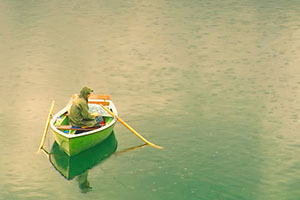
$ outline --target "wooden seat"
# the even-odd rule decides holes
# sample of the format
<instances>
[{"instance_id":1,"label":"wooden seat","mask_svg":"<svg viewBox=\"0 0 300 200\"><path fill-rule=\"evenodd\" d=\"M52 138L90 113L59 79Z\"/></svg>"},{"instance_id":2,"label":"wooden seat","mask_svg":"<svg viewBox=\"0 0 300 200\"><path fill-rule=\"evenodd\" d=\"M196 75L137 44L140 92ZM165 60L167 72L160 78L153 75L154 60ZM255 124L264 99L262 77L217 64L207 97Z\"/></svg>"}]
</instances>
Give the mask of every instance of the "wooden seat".
<instances>
[{"instance_id":1,"label":"wooden seat","mask_svg":"<svg viewBox=\"0 0 300 200\"><path fill-rule=\"evenodd\" d=\"M101 102L103 101L99 102L95 101L90 101L89 99L88 103L95 104L102 104L104 106L109 106L110 104L110 102L105 101Z\"/></svg>"},{"instance_id":2,"label":"wooden seat","mask_svg":"<svg viewBox=\"0 0 300 200\"><path fill-rule=\"evenodd\" d=\"M91 94L89 98L90 99L100 99L107 100L111 100L111 97L109 95L105 95Z\"/></svg>"},{"instance_id":3,"label":"wooden seat","mask_svg":"<svg viewBox=\"0 0 300 200\"><path fill-rule=\"evenodd\" d=\"M70 125L56 125L55 127L59 130L94 130L99 128L101 127L89 127L85 128L77 127L73 127Z\"/></svg>"},{"instance_id":4,"label":"wooden seat","mask_svg":"<svg viewBox=\"0 0 300 200\"><path fill-rule=\"evenodd\" d=\"M95 94L91 94L89 98L90 99L100 99L107 100L111 100L111 97L108 95L103 95ZM78 94L73 94L72 97L72 99L74 99L78 97L80 95Z\"/></svg>"},{"instance_id":5,"label":"wooden seat","mask_svg":"<svg viewBox=\"0 0 300 200\"><path fill-rule=\"evenodd\" d=\"M106 100L111 100L111 97L108 95L107 95L91 94L89 98L88 103L97 104L102 104L104 106L109 106L110 104L110 102L105 101ZM72 99L74 99L78 97L80 95L76 94L73 94L72 97ZM104 100L104 101L94 101L96 100Z\"/></svg>"},{"instance_id":6,"label":"wooden seat","mask_svg":"<svg viewBox=\"0 0 300 200\"><path fill-rule=\"evenodd\" d=\"M102 104L104 106L109 106L109 102L105 101L106 100L111 100L110 96L109 95L105 95L91 94L89 98L89 102L88 100L89 103L98 104ZM105 100L100 102L98 101L92 101L94 100Z\"/></svg>"}]
</instances>

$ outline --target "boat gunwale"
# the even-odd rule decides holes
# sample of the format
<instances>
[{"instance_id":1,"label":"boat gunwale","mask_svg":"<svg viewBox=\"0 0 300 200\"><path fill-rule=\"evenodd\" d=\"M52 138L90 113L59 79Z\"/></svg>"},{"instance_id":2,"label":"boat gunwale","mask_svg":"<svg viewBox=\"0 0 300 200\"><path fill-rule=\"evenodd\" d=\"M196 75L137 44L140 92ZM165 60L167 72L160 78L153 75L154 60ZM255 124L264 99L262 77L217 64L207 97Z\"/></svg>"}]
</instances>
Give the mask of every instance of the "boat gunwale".
<instances>
[{"instance_id":1,"label":"boat gunwale","mask_svg":"<svg viewBox=\"0 0 300 200\"><path fill-rule=\"evenodd\" d=\"M54 132L59 134L64 137L68 138L68 139L81 137L89 135L100 132L112 126L117 122L117 118L113 116L113 120L108 124L104 126L94 130L89 131L79 134L67 134L61 131L54 126L54 124L57 118L58 117L65 113L71 107L71 103L70 105L68 105L62 109L54 115L50 122L50 126L51 128ZM88 104L95 104L94 102L106 102L110 102L109 106L105 106L111 108L117 117L117 112L116 108L114 104L111 100L95 99L89 99L89 101L93 101L93 102Z\"/></svg>"}]
</instances>

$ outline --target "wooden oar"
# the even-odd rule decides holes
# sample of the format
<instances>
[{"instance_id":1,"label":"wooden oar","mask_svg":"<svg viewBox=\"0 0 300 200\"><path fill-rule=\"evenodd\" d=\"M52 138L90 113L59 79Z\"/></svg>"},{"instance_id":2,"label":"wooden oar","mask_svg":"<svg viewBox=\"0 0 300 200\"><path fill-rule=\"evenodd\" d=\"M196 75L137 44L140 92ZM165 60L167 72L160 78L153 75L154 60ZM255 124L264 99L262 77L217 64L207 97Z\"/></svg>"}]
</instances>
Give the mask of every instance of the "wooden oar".
<instances>
[{"instance_id":1,"label":"wooden oar","mask_svg":"<svg viewBox=\"0 0 300 200\"><path fill-rule=\"evenodd\" d=\"M39 153L43 147L44 145L45 140L49 126L51 120L54 107L55 101L53 100L48 116L48 117L44 130L42 138L41 143L37 152L35 153Z\"/></svg>"},{"instance_id":2,"label":"wooden oar","mask_svg":"<svg viewBox=\"0 0 300 200\"><path fill-rule=\"evenodd\" d=\"M116 117L119 122L120 122L127 128L131 131L142 140L146 143L155 148L162 149L163 149L163 147L156 145L148 141L137 132L125 122L113 113L108 109L101 104L98 104L110 114L114 117Z\"/></svg>"}]
</instances>

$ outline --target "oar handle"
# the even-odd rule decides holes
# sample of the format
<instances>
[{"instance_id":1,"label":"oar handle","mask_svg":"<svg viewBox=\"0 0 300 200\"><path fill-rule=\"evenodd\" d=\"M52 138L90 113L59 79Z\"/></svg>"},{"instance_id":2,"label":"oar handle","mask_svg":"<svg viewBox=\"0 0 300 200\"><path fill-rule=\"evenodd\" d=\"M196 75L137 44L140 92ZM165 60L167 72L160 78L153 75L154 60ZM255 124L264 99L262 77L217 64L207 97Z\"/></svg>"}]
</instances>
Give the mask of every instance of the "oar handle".
<instances>
[{"instance_id":1,"label":"oar handle","mask_svg":"<svg viewBox=\"0 0 300 200\"><path fill-rule=\"evenodd\" d=\"M140 134L127 124L127 123L117 116L112 112L101 104L99 105L104 109L110 114L114 117L116 117L119 122L120 122L127 128L142 140L146 143L155 148L162 149L163 149L163 147L156 145L150 142L140 135Z\"/></svg>"}]
</instances>

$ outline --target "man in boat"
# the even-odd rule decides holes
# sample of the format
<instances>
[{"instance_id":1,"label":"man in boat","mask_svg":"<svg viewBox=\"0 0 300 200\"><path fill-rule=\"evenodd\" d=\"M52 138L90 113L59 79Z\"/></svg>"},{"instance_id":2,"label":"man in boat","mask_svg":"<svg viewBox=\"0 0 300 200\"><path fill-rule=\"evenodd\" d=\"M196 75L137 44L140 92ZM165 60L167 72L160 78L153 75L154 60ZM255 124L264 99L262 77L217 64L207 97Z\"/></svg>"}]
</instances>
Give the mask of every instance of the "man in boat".
<instances>
[{"instance_id":1,"label":"man in boat","mask_svg":"<svg viewBox=\"0 0 300 200\"><path fill-rule=\"evenodd\" d=\"M88 101L88 99L90 95L93 90L87 87L83 87L80 92L80 94L72 103L72 105L69 112L69 117L71 125L75 127L88 127L101 126L100 124L103 120L102 116L98 113L97 112L93 113L89 112Z\"/></svg>"}]
</instances>

